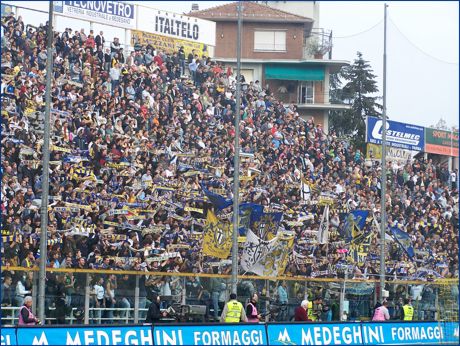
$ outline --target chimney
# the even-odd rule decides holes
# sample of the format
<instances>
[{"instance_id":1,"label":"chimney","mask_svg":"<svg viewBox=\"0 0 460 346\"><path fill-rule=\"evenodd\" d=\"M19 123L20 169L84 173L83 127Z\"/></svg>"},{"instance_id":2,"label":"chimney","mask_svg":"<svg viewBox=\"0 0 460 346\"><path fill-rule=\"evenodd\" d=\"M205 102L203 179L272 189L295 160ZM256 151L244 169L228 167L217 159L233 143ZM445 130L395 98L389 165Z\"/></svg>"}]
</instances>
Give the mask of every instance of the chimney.
<instances>
[{"instance_id":1,"label":"chimney","mask_svg":"<svg viewBox=\"0 0 460 346\"><path fill-rule=\"evenodd\" d=\"M199 11L199 4L195 3L192 3L191 11L193 12L194 11Z\"/></svg>"}]
</instances>

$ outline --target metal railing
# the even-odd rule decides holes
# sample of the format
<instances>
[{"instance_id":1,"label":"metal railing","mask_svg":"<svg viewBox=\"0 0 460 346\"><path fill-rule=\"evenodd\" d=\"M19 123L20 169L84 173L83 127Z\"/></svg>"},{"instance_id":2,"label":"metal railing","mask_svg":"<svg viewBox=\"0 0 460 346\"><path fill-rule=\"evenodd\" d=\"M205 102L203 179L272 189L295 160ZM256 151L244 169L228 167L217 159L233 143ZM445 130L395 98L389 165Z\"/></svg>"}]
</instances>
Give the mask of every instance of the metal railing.
<instances>
[{"instance_id":1,"label":"metal railing","mask_svg":"<svg viewBox=\"0 0 460 346\"><path fill-rule=\"evenodd\" d=\"M151 297L151 291L160 294L162 310L173 306L186 307L190 312L194 309L206 311L204 316L194 316L186 321L213 321L219 316L224 304L228 300L230 288L230 275L195 273L148 272L105 270L54 269L47 269L47 276L65 275L70 277L78 275L79 286L75 294L70 294L65 320L69 324L76 324L75 310L80 309L84 314L83 323L140 323L144 321ZM272 311L274 306L279 305L279 292L284 289L288 295L284 314L267 314L266 320L287 321L293 316L295 307L304 299L313 301L320 296L323 305L327 305L332 312L316 311L320 319L324 321L341 319L342 313L346 310L349 320L371 320L379 289L378 279L323 278L291 277L265 277L244 275L238 277L238 299L245 304L253 292L260 294L258 310L263 314ZM458 278L430 282L395 280L386 282L385 290L389 293L389 308L392 319L398 320L403 298L414 297L415 320L456 320L458 312ZM108 279L111 275L116 285L114 290L116 301L129 300L129 309L119 305L111 307L95 307L94 284L100 278ZM2 306L2 324L16 323L18 307ZM46 297L46 323L55 323L54 308L54 296L49 293ZM38 268L2 267L2 275L6 271L12 272L15 278L20 271L37 271ZM37 275L35 275L32 291L34 310L37 305ZM209 283L214 279L221 285L219 289L213 290Z\"/></svg>"},{"instance_id":2,"label":"metal railing","mask_svg":"<svg viewBox=\"0 0 460 346\"><path fill-rule=\"evenodd\" d=\"M118 316L108 317L96 317L90 318L90 320L109 321L113 321L113 323L120 324L122 323L127 324L132 323L134 314L134 308L98 308L90 307L89 310L89 314L94 316L94 313L100 311L101 313L106 312L123 312L126 316L122 317ZM8 325L17 325L19 320L19 312L22 307L1 306L2 313L1 320L3 326ZM65 321L69 324L78 324L79 320L80 319L76 318L74 312L77 311L77 308L72 308L70 313L65 315ZM56 323L57 317L46 317L46 321L48 321L52 324ZM148 309L147 308L143 308L138 311L147 313ZM54 307L50 307L48 311L53 312L57 309Z\"/></svg>"}]
</instances>

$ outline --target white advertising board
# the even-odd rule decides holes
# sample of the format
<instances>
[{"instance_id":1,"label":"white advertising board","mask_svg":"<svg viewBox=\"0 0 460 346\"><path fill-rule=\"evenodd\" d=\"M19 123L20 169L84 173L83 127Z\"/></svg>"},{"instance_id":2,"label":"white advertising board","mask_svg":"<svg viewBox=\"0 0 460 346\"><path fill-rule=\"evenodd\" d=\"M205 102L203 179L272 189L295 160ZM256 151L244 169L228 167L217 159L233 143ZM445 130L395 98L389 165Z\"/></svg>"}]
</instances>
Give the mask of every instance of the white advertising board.
<instances>
[{"instance_id":1,"label":"white advertising board","mask_svg":"<svg viewBox=\"0 0 460 346\"><path fill-rule=\"evenodd\" d=\"M86 20L103 24L130 29L136 29L136 6L132 4L129 4L117 1L54 1L54 10L56 14L58 14L82 20Z\"/></svg>"},{"instance_id":2,"label":"white advertising board","mask_svg":"<svg viewBox=\"0 0 460 346\"><path fill-rule=\"evenodd\" d=\"M210 21L186 16L169 12L162 11L141 6L138 7L138 30L144 31L174 38L179 39L202 43L211 46L215 46L215 36L216 26L215 22Z\"/></svg>"}]
</instances>

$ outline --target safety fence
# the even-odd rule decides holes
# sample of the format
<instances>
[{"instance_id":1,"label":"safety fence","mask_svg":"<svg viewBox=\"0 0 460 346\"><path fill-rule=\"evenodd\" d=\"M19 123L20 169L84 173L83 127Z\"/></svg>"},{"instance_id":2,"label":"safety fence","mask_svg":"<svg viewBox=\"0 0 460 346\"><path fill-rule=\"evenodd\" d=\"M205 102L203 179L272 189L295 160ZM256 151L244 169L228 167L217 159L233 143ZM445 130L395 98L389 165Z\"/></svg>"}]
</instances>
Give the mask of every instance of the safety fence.
<instances>
[{"instance_id":1,"label":"safety fence","mask_svg":"<svg viewBox=\"0 0 460 346\"><path fill-rule=\"evenodd\" d=\"M233 324L190 324L186 325L168 324L117 326L33 327L13 327L1 329L1 345L163 345L336 345L341 344L364 345L408 345L459 344L459 324L455 322L385 322L381 323L373 322L362 322L360 323L269 323L251 324L247 323Z\"/></svg>"},{"instance_id":2,"label":"safety fence","mask_svg":"<svg viewBox=\"0 0 460 346\"><path fill-rule=\"evenodd\" d=\"M93 321L100 324L117 323L122 323L126 324L133 323L133 319L129 317L134 315L134 308L129 309L125 308L89 308L89 315L92 316L97 315L102 316L97 318ZM1 308L2 312L2 324L9 324L16 325L19 320L19 312L22 307L16 307L4 306ZM66 324L74 324L78 323L78 319L75 317L75 313L78 309L74 307L75 308L71 308L71 312L65 318ZM115 316L111 317L102 317L106 312L110 312L114 313L118 312L122 312L126 315L122 317ZM47 317L46 319L47 323L52 323L57 319L53 317ZM142 313L146 313L148 309L144 308L138 310ZM50 307L49 310L52 314L56 309L55 307Z\"/></svg>"},{"instance_id":3,"label":"safety fence","mask_svg":"<svg viewBox=\"0 0 460 346\"><path fill-rule=\"evenodd\" d=\"M54 269L48 268L45 301L46 323L87 324L137 324L145 321L146 312L155 292L160 296L162 310L167 311L171 321L182 322L213 322L217 320L229 296L232 276L225 274L190 273L77 269L68 268ZM380 291L379 279L348 279L346 274L341 278L278 277L238 276L238 300L245 304L253 293L259 293L258 309L264 317L264 322L290 322L296 308L305 298L312 302L316 321L335 321L350 322L370 320ZM414 309L413 321L458 321L459 296L458 279L453 279L430 281L418 281L396 280L392 277L386 282L385 289L391 320L400 320L405 298L411 298ZM20 280L24 286L29 286L33 300L32 310L37 314L38 298L38 268L2 267L2 276L9 275L13 277L13 285L18 286ZM18 316L18 308L22 306L23 297L17 295L20 291L16 290L16 295L10 304L5 304L3 299L1 321L2 325L16 324ZM57 296L57 286L65 286L64 296ZM97 290L104 290L104 298L97 301ZM280 301L280 291L287 293L287 301ZM319 303L316 298L322 298Z\"/></svg>"}]
</instances>

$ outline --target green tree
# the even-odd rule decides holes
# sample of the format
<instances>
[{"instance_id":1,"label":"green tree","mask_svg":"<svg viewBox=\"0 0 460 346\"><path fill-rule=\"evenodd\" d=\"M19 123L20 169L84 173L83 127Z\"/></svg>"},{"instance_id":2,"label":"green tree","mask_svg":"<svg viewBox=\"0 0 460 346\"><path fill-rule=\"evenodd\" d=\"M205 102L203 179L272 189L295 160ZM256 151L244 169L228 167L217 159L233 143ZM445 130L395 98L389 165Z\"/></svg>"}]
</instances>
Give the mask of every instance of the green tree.
<instances>
[{"instance_id":1,"label":"green tree","mask_svg":"<svg viewBox=\"0 0 460 346\"><path fill-rule=\"evenodd\" d=\"M331 102L349 104L352 109L343 111L331 111L329 115L330 117L331 130L334 130L338 136L344 136L351 137L355 145L360 147L364 144L365 138L365 117L370 116L381 117L382 105L378 103L380 96L375 96L379 91L377 84L376 77L368 61L364 60L361 52L357 52L357 57L352 65L343 67L337 74L331 75L330 82L330 92Z\"/></svg>"}]
</instances>

